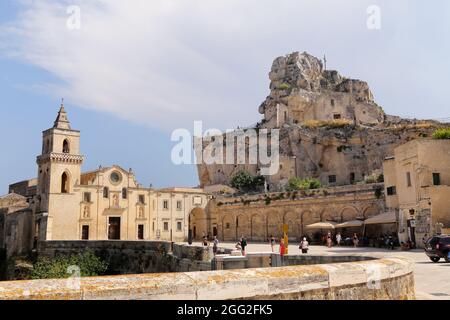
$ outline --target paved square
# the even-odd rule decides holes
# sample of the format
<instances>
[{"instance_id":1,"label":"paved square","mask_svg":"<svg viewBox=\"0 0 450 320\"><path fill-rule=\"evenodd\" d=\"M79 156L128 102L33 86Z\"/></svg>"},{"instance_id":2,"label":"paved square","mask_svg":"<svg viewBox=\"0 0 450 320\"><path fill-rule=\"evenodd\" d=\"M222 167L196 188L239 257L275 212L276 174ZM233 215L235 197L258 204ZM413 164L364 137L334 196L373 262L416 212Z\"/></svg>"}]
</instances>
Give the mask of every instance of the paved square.
<instances>
[{"instance_id":1,"label":"paved square","mask_svg":"<svg viewBox=\"0 0 450 320\"><path fill-rule=\"evenodd\" d=\"M381 258L385 257L387 258L397 256L408 258L414 262L414 273L417 299L430 300L450 300L450 263L446 263L442 260L438 263L431 262L422 249L407 251L394 250L394 251L376 248L331 247L330 249L324 246L310 246L309 254L326 255L358 254L367 253ZM248 243L247 252L271 252L270 244L259 243ZM289 254L302 254L297 245L289 244ZM221 243L219 247L228 248L234 248L235 243ZM276 245L275 249L277 253L280 247Z\"/></svg>"}]
</instances>

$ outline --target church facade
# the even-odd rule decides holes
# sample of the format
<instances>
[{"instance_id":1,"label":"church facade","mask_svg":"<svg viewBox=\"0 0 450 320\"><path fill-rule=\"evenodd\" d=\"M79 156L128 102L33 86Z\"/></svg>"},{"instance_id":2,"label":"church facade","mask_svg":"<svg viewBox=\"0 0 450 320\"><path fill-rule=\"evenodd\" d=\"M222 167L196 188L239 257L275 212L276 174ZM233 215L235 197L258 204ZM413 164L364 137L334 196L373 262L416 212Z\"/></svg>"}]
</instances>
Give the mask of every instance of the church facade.
<instances>
[{"instance_id":1,"label":"church facade","mask_svg":"<svg viewBox=\"0 0 450 320\"><path fill-rule=\"evenodd\" d=\"M33 241L58 240L149 240L186 241L190 230L198 235L206 232L208 228L200 222L200 227L189 225L190 216L204 216L204 212L209 200L208 195L198 188L174 188L157 190L152 188L144 188L138 183L132 170L125 170L119 166L101 167L91 172L82 172L84 157L80 151L80 131L72 129L63 105L62 105L53 127L43 132L42 154L37 157L38 175L36 179L10 185L10 194L18 193L28 197L31 211L34 217Z\"/></svg>"}]
</instances>

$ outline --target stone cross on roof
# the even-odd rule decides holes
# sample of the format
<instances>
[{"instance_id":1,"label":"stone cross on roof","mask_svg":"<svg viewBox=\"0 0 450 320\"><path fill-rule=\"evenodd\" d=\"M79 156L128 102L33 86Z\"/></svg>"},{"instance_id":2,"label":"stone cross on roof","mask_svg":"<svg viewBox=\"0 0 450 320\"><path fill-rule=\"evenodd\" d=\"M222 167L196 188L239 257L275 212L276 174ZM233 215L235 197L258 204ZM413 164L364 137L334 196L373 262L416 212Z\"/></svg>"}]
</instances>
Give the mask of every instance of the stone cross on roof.
<instances>
[{"instance_id":1,"label":"stone cross on roof","mask_svg":"<svg viewBox=\"0 0 450 320\"><path fill-rule=\"evenodd\" d=\"M58 115L54 123L54 128L62 129L71 130L70 123L68 119L67 114L64 107L64 99L62 99L60 110L59 109Z\"/></svg>"}]
</instances>

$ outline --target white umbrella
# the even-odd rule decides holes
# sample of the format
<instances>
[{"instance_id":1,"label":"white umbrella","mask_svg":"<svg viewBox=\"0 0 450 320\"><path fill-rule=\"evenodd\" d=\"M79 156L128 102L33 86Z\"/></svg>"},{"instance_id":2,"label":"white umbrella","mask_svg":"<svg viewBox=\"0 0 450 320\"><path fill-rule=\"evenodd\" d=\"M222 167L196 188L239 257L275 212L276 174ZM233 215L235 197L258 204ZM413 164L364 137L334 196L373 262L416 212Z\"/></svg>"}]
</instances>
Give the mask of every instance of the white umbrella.
<instances>
[{"instance_id":1,"label":"white umbrella","mask_svg":"<svg viewBox=\"0 0 450 320\"><path fill-rule=\"evenodd\" d=\"M334 227L338 228L342 228L357 227L362 227L364 223L363 221L357 220L352 220L354 221L349 221L338 224Z\"/></svg>"},{"instance_id":2,"label":"white umbrella","mask_svg":"<svg viewBox=\"0 0 450 320\"><path fill-rule=\"evenodd\" d=\"M307 229L335 229L336 223L334 222L319 222L317 223L311 224L306 226Z\"/></svg>"}]
</instances>

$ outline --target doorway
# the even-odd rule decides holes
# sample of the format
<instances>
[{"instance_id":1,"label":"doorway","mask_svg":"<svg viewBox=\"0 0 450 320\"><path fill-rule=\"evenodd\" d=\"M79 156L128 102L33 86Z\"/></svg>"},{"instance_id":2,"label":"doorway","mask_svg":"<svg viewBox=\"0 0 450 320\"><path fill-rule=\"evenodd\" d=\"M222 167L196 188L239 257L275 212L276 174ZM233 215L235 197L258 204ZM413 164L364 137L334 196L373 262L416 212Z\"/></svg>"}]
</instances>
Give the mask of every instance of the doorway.
<instances>
[{"instance_id":1,"label":"doorway","mask_svg":"<svg viewBox=\"0 0 450 320\"><path fill-rule=\"evenodd\" d=\"M119 217L110 217L109 219L108 238L110 240L120 240L121 222L121 218Z\"/></svg>"}]
</instances>

